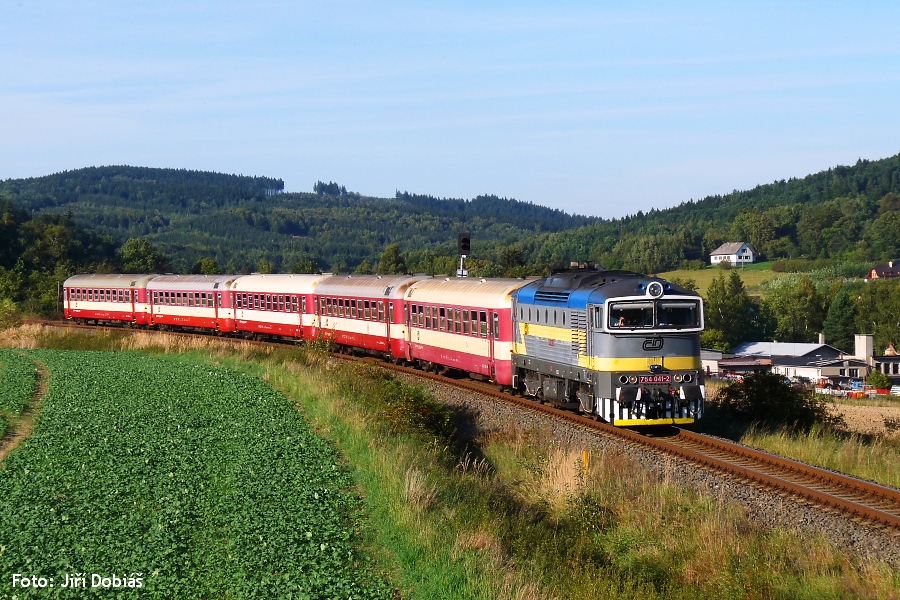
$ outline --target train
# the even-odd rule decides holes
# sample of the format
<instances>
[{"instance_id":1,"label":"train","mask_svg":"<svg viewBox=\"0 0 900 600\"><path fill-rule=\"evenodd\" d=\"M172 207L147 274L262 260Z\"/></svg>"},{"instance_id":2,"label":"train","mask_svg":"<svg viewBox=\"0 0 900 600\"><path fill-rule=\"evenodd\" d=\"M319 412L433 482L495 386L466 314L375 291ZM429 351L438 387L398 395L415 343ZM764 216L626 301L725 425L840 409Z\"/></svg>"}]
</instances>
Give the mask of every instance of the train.
<instances>
[{"instance_id":1,"label":"train","mask_svg":"<svg viewBox=\"0 0 900 600\"><path fill-rule=\"evenodd\" d=\"M64 282L64 313L66 320L89 324L206 332L254 339L295 341L326 340L347 351L368 353L430 371L452 370L491 382L515 394L583 413L617 426L689 424L702 417L706 391L700 355L700 334L703 329L703 300L696 292L656 277L620 270L574 269L539 278L516 279L409 275L283 274L218 275L78 274Z\"/></svg>"}]
</instances>

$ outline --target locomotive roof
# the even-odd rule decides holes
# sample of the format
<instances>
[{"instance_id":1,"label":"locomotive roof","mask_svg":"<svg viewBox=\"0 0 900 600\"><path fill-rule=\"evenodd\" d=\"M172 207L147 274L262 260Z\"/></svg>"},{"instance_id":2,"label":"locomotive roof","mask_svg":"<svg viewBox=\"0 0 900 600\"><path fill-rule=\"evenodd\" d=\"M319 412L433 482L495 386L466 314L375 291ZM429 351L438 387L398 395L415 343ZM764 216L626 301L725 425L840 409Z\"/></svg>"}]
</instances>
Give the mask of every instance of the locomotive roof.
<instances>
[{"instance_id":1,"label":"locomotive roof","mask_svg":"<svg viewBox=\"0 0 900 600\"><path fill-rule=\"evenodd\" d=\"M642 296L646 295L647 287L652 281L657 281L663 285L664 295L691 296L700 297L694 292L659 278L626 271L570 271L552 275L528 284L515 293L517 303L553 306L565 306L571 308L585 308L588 303L600 303L609 298Z\"/></svg>"},{"instance_id":2,"label":"locomotive roof","mask_svg":"<svg viewBox=\"0 0 900 600\"><path fill-rule=\"evenodd\" d=\"M186 290L195 291L199 290L228 291L233 281L244 276L238 275L164 275L153 278L146 287L150 290Z\"/></svg>"},{"instance_id":3,"label":"locomotive roof","mask_svg":"<svg viewBox=\"0 0 900 600\"><path fill-rule=\"evenodd\" d=\"M255 274L241 277L233 282L231 286L232 291L289 294L308 294L314 291L317 284L328 278L330 274Z\"/></svg>"},{"instance_id":4,"label":"locomotive roof","mask_svg":"<svg viewBox=\"0 0 900 600\"><path fill-rule=\"evenodd\" d=\"M424 278L424 276L396 275L334 275L321 281L316 287L315 291L316 295L339 296L350 296L376 298L401 299L410 285Z\"/></svg>"},{"instance_id":5,"label":"locomotive roof","mask_svg":"<svg viewBox=\"0 0 900 600\"><path fill-rule=\"evenodd\" d=\"M527 284L528 280L518 279L491 279L469 278L448 278L432 278L417 282L407 290L406 297L407 301L488 308L507 308L511 307L512 292Z\"/></svg>"},{"instance_id":6,"label":"locomotive roof","mask_svg":"<svg viewBox=\"0 0 900 600\"><path fill-rule=\"evenodd\" d=\"M142 288L146 287L149 281L158 276L153 274L79 274L70 277L64 281L64 287L123 287Z\"/></svg>"}]
</instances>

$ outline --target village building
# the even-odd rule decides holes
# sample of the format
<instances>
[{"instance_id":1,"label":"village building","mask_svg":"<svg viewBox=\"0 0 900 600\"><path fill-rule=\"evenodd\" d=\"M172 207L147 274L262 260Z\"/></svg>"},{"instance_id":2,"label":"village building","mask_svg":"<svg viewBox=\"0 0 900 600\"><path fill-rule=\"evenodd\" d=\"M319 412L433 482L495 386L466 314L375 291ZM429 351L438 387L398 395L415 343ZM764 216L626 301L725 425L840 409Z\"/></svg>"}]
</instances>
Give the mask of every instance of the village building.
<instances>
[{"instance_id":1,"label":"village building","mask_svg":"<svg viewBox=\"0 0 900 600\"><path fill-rule=\"evenodd\" d=\"M887 278L891 278L900 276L900 261L889 261L888 263L874 266L869 272L865 279L867 281L874 279Z\"/></svg>"},{"instance_id":2,"label":"village building","mask_svg":"<svg viewBox=\"0 0 900 600\"><path fill-rule=\"evenodd\" d=\"M735 266L754 263L758 259L759 254L753 246L747 242L733 242L723 244L710 254L711 265L716 265L723 262L729 262Z\"/></svg>"}]
</instances>

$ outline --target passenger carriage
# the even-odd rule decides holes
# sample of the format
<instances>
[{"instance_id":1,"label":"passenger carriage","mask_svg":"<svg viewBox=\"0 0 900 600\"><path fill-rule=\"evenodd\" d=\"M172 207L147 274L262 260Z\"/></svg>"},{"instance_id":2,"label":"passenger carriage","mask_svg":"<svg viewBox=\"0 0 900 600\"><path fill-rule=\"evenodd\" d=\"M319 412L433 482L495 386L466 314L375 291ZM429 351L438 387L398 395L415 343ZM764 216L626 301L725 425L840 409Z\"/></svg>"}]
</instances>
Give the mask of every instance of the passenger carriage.
<instances>
[{"instance_id":1,"label":"passenger carriage","mask_svg":"<svg viewBox=\"0 0 900 600\"><path fill-rule=\"evenodd\" d=\"M68 320L108 324L144 325L148 323L149 307L147 292L147 284L156 276L141 274L80 274L68 278L64 283L64 317Z\"/></svg>"},{"instance_id":2,"label":"passenger carriage","mask_svg":"<svg viewBox=\"0 0 900 600\"><path fill-rule=\"evenodd\" d=\"M234 322L234 313L230 293L233 282L242 276L236 275L164 275L153 278L147 285L147 290L150 296L151 311L149 325L163 329L172 328L188 328L212 330L228 333L235 331Z\"/></svg>"},{"instance_id":3,"label":"passenger carriage","mask_svg":"<svg viewBox=\"0 0 900 600\"><path fill-rule=\"evenodd\" d=\"M514 384L530 396L596 415L615 425L679 424L692 422L702 415L705 392L700 356L700 333L703 327L701 298L694 292L658 279L623 271L577 271L557 274L531 283L517 291L514 298L515 339L514 350Z\"/></svg>"},{"instance_id":4,"label":"passenger carriage","mask_svg":"<svg viewBox=\"0 0 900 600\"><path fill-rule=\"evenodd\" d=\"M242 334L256 336L260 335L312 340L316 337L314 291L318 283L328 278L330 275L280 274L242 276L231 284L232 303L235 311L235 330Z\"/></svg>"},{"instance_id":5,"label":"passenger carriage","mask_svg":"<svg viewBox=\"0 0 900 600\"><path fill-rule=\"evenodd\" d=\"M333 275L319 282L315 290L317 335L341 345L373 352L386 354L396 359L406 359L406 346L407 332L404 297L408 287L425 276L395 275Z\"/></svg>"},{"instance_id":6,"label":"passenger carriage","mask_svg":"<svg viewBox=\"0 0 900 600\"><path fill-rule=\"evenodd\" d=\"M528 282L521 279L434 278L416 282L406 291L406 302L409 312L409 335L408 358L426 369L441 365L457 369L490 379L501 385L512 385L512 293Z\"/></svg>"}]
</instances>

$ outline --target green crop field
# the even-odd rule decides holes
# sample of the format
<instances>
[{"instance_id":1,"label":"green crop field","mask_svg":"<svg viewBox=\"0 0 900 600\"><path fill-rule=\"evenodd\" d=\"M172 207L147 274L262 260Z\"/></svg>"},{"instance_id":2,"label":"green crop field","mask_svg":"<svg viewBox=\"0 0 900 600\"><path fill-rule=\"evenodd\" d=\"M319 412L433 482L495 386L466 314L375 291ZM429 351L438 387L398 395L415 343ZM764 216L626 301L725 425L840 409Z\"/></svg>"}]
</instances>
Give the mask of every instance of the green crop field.
<instances>
[{"instance_id":1,"label":"green crop field","mask_svg":"<svg viewBox=\"0 0 900 600\"><path fill-rule=\"evenodd\" d=\"M37 375L37 367L34 361L13 350L0 348L0 439L4 435L8 422L20 414L34 395Z\"/></svg>"},{"instance_id":2,"label":"green crop field","mask_svg":"<svg viewBox=\"0 0 900 600\"><path fill-rule=\"evenodd\" d=\"M35 588L9 587L13 574L44 579L54 595L83 597L84 590L61 589L68 577L90 589L94 583L126 595L139 585L138 596L152 598L387 598L392 592L359 548L366 543L360 523L362 505L351 478L327 443L317 436L287 399L256 377L182 359L123 352L26 351L50 370L50 386L35 434L9 455L0 469L0 571L7 582L0 595L35 593Z\"/></svg>"}]
</instances>

